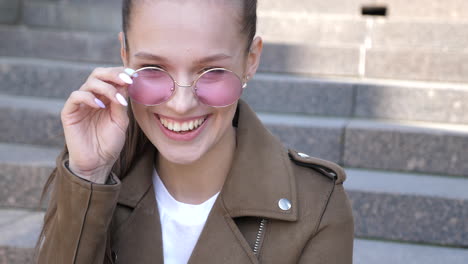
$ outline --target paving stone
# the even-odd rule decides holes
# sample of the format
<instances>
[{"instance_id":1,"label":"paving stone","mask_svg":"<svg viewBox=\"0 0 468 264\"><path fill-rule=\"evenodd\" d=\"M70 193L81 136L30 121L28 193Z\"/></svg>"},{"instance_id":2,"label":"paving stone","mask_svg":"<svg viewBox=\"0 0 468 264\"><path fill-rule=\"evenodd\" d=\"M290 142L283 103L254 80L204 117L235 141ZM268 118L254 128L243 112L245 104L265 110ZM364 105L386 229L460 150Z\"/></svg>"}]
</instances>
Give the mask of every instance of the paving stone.
<instances>
[{"instance_id":1,"label":"paving stone","mask_svg":"<svg viewBox=\"0 0 468 264\"><path fill-rule=\"evenodd\" d=\"M0 142L4 142L30 144L61 147L64 143L63 133L60 118L60 112L63 106L63 101L41 100L35 98L15 97L4 95L0 97L0 121L2 125L2 130L0 134Z\"/></svg>"},{"instance_id":2,"label":"paving stone","mask_svg":"<svg viewBox=\"0 0 468 264\"><path fill-rule=\"evenodd\" d=\"M465 160L468 155L468 131L467 126L457 125L445 125L416 122L392 122L357 120L352 120L346 129L344 152L344 166L354 167L401 171L409 171L447 175L468 176L468 165Z\"/></svg>"},{"instance_id":3,"label":"paving stone","mask_svg":"<svg viewBox=\"0 0 468 264\"><path fill-rule=\"evenodd\" d=\"M327 80L296 77L284 75L262 74L258 74L249 82L248 87L244 92L243 97L256 111L265 112L290 113L300 113L324 116L351 116L353 100L353 84L345 82L336 82Z\"/></svg>"},{"instance_id":4,"label":"paving stone","mask_svg":"<svg viewBox=\"0 0 468 264\"><path fill-rule=\"evenodd\" d=\"M425 245L410 244L404 243L397 243L385 241L379 241L360 239L354 239L354 250L353 263L358 264L372 264L376 263L383 264L393 264L397 263L414 264L438 264L442 263L461 264L465 264L468 257L468 250L459 248L448 248Z\"/></svg>"},{"instance_id":5,"label":"paving stone","mask_svg":"<svg viewBox=\"0 0 468 264\"><path fill-rule=\"evenodd\" d=\"M5 24L12 24L17 23L19 19L21 6L21 2L18 0L0 0L0 23Z\"/></svg>"},{"instance_id":6,"label":"paving stone","mask_svg":"<svg viewBox=\"0 0 468 264\"><path fill-rule=\"evenodd\" d=\"M320 75L359 76L359 46L346 46L348 45L337 46L325 45L327 46L313 45L283 44L272 43L264 46L264 51L258 71L266 72L283 73L290 73Z\"/></svg>"},{"instance_id":7,"label":"paving stone","mask_svg":"<svg viewBox=\"0 0 468 264\"><path fill-rule=\"evenodd\" d=\"M343 129L346 121L341 119L314 118L289 115L283 115L259 113L259 117L271 132L275 135L288 147L307 154L324 159L336 162L341 164L341 150Z\"/></svg>"},{"instance_id":8,"label":"paving stone","mask_svg":"<svg viewBox=\"0 0 468 264\"><path fill-rule=\"evenodd\" d=\"M348 178L345 183L345 187L351 199L355 218L355 236L371 238L402 241L449 246L464 247L468 246L468 203L468 195L466 191L468 187L468 179L458 178L449 178L440 176L404 174L352 169L347 169Z\"/></svg>"},{"instance_id":9,"label":"paving stone","mask_svg":"<svg viewBox=\"0 0 468 264\"><path fill-rule=\"evenodd\" d=\"M413 47L417 49L430 49L442 51L453 51L455 52L468 51L468 40L464 36L468 35L468 21L464 21L416 20L385 20L376 20L373 24L370 36L374 47L391 48L400 47L404 48Z\"/></svg>"},{"instance_id":10,"label":"paving stone","mask_svg":"<svg viewBox=\"0 0 468 264\"><path fill-rule=\"evenodd\" d=\"M468 52L454 52L432 51L415 51L415 49L397 49L373 48L367 51L366 58L366 67L365 77L378 78L408 80L417 80L447 82L468 82L468 56Z\"/></svg>"},{"instance_id":11,"label":"paving stone","mask_svg":"<svg viewBox=\"0 0 468 264\"><path fill-rule=\"evenodd\" d=\"M385 82L374 81L370 82L356 83L355 111L354 116L364 118L378 118L407 120L452 123L468 123L468 103L468 86L464 85L444 84L420 82Z\"/></svg>"},{"instance_id":12,"label":"paving stone","mask_svg":"<svg viewBox=\"0 0 468 264\"><path fill-rule=\"evenodd\" d=\"M55 166L55 159L61 149L50 148L13 144L0 144L0 188L3 190L0 194L0 206L10 208L27 208L34 209L45 208L48 200L48 196L46 196L42 204L38 204L44 186L47 179Z\"/></svg>"}]
</instances>

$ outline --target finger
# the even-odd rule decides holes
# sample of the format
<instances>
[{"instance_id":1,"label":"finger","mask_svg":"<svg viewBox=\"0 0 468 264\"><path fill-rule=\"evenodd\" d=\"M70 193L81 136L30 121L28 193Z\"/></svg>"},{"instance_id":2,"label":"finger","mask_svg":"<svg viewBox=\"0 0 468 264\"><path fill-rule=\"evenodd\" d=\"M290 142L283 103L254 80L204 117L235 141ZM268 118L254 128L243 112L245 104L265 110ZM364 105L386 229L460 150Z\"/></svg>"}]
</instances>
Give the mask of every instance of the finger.
<instances>
[{"instance_id":1,"label":"finger","mask_svg":"<svg viewBox=\"0 0 468 264\"><path fill-rule=\"evenodd\" d=\"M84 91L73 91L65 103L61 113L62 116L72 113L78 110L83 105L85 105L95 109L106 108L105 104L94 95L92 93Z\"/></svg>"},{"instance_id":2,"label":"finger","mask_svg":"<svg viewBox=\"0 0 468 264\"><path fill-rule=\"evenodd\" d=\"M130 77L131 73L135 72L134 71L130 69L124 69L124 67L113 67L105 68L99 67L94 70L90 76L90 78L96 78L106 82L112 83L121 86L127 86L132 83L132 79Z\"/></svg>"},{"instance_id":3,"label":"finger","mask_svg":"<svg viewBox=\"0 0 468 264\"><path fill-rule=\"evenodd\" d=\"M129 105L128 104L123 95L120 94L115 86L98 79L93 78L87 81L80 89L82 91L86 91L94 93L96 96L100 97L104 97L108 100L102 100L107 103L111 102L125 106Z\"/></svg>"}]
</instances>

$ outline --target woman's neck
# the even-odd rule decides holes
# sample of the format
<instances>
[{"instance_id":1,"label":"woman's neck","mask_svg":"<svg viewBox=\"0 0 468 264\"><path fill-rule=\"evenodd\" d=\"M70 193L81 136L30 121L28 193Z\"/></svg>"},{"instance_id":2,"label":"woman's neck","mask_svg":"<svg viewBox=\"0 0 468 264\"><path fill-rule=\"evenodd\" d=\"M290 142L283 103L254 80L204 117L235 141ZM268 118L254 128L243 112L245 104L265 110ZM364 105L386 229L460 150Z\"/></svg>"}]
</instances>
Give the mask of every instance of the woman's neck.
<instances>
[{"instance_id":1,"label":"woman's neck","mask_svg":"<svg viewBox=\"0 0 468 264\"><path fill-rule=\"evenodd\" d=\"M220 191L229 172L233 158L236 146L236 141L235 128L233 127L225 134L225 138L221 139L217 144L198 160L190 164L178 164L172 163L166 159L161 155L157 155L157 170L160 177L170 194L178 201L190 204L200 204L207 200Z\"/></svg>"}]
</instances>

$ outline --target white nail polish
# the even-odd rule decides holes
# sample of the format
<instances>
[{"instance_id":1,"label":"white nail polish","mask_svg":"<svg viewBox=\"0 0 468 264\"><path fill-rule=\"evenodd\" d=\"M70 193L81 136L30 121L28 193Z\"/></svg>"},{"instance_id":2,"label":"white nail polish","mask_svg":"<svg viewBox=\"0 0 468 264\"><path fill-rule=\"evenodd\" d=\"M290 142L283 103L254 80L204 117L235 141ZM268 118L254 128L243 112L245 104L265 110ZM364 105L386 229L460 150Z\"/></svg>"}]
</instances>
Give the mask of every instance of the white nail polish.
<instances>
[{"instance_id":1,"label":"white nail polish","mask_svg":"<svg viewBox=\"0 0 468 264\"><path fill-rule=\"evenodd\" d=\"M120 73L119 76L120 79L124 81L124 82L128 84L132 84L133 82L129 75L128 75L124 73Z\"/></svg>"},{"instance_id":2,"label":"white nail polish","mask_svg":"<svg viewBox=\"0 0 468 264\"><path fill-rule=\"evenodd\" d=\"M97 105L102 108L106 108L105 104L100 100L97 98L94 99L94 100Z\"/></svg>"},{"instance_id":3,"label":"white nail polish","mask_svg":"<svg viewBox=\"0 0 468 264\"><path fill-rule=\"evenodd\" d=\"M124 97L119 93L118 94L117 92L116 97L120 104L122 104L124 106L128 106L128 104Z\"/></svg>"},{"instance_id":4,"label":"white nail polish","mask_svg":"<svg viewBox=\"0 0 468 264\"><path fill-rule=\"evenodd\" d=\"M127 68L123 71L126 73L130 76L132 76L135 72L136 71L130 68Z\"/></svg>"}]
</instances>

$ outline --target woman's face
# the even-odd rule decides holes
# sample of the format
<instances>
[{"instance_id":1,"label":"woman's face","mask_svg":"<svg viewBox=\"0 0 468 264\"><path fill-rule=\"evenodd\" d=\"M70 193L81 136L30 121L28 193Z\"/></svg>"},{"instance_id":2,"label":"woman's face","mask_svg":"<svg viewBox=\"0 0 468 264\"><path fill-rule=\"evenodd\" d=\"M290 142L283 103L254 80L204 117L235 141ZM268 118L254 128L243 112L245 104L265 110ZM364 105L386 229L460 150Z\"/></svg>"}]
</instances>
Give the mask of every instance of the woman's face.
<instances>
[{"instance_id":1,"label":"woman's face","mask_svg":"<svg viewBox=\"0 0 468 264\"><path fill-rule=\"evenodd\" d=\"M232 70L244 81L253 75L258 64L258 58L246 54L246 37L240 31L240 9L238 1L216 1L135 1L130 18L130 28L126 35L129 46L128 54L123 51L122 55L127 67L137 69L146 66L157 66L168 71L180 85L191 84L203 69L214 67L222 67ZM171 162L181 164L188 164L197 160L206 153L232 136L232 121L238 102L226 107L216 108L205 105L198 101L191 88L180 87L176 86L176 92L170 100L157 106L146 106L132 101L132 109L139 125L150 140L164 157ZM190 129L185 132L174 132L178 129ZM261 48L261 40L257 39L257 45Z\"/></svg>"}]
</instances>

